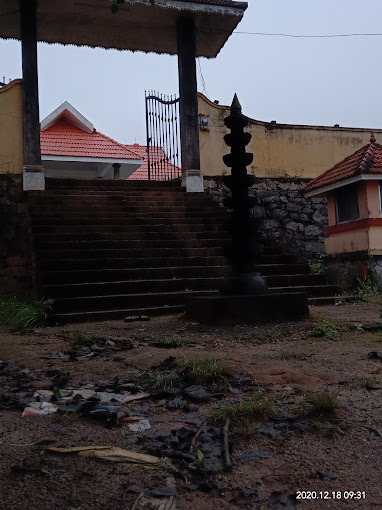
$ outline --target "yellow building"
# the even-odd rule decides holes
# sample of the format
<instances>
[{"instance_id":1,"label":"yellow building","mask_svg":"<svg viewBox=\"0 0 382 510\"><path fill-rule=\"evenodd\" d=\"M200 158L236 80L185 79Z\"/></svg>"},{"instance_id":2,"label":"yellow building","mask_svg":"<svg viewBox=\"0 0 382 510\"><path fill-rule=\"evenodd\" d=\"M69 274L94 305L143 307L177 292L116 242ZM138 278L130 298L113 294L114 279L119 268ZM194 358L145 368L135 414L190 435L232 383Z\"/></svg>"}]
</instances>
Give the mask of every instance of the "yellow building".
<instances>
[{"instance_id":1,"label":"yellow building","mask_svg":"<svg viewBox=\"0 0 382 510\"><path fill-rule=\"evenodd\" d=\"M23 132L22 109L22 81L18 79L0 88L0 174L21 174L23 169Z\"/></svg>"},{"instance_id":2,"label":"yellow building","mask_svg":"<svg viewBox=\"0 0 382 510\"><path fill-rule=\"evenodd\" d=\"M279 124L275 122L265 122L249 119L249 126L245 129L253 135L251 141L246 150L254 154L254 161L247 171L259 177L274 178L296 177L305 178L314 178L367 143L370 136L370 129L349 128L283 124ZM201 170L205 176L214 176L223 175L229 172L223 163L222 156L228 152L223 137L228 131L224 124L224 118L229 115L229 107L216 104L203 95L199 93L198 98L198 104L200 123L199 135L201 159ZM382 130L375 130L376 135L382 137Z\"/></svg>"},{"instance_id":3,"label":"yellow building","mask_svg":"<svg viewBox=\"0 0 382 510\"><path fill-rule=\"evenodd\" d=\"M377 144L373 133L369 143L309 183L305 188L305 196L310 197L326 197L328 209L328 226L324 230L329 236L325 241L325 250L327 254L332 255L357 252L375 256L382 256L382 228L381 205L382 161L382 145Z\"/></svg>"}]
</instances>

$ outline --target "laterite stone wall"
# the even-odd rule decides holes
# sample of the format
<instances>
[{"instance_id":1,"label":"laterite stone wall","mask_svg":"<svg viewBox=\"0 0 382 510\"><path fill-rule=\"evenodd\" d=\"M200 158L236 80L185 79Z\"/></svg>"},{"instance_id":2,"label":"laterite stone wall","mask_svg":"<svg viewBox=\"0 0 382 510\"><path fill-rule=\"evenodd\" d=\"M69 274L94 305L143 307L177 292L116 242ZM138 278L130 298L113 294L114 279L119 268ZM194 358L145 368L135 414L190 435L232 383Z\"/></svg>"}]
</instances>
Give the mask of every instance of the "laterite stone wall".
<instances>
[{"instance_id":1,"label":"laterite stone wall","mask_svg":"<svg viewBox=\"0 0 382 510\"><path fill-rule=\"evenodd\" d=\"M22 174L0 174L0 294L22 292L32 288L33 284L34 266L33 245L31 232L30 219L26 194L22 189Z\"/></svg>"},{"instance_id":2,"label":"laterite stone wall","mask_svg":"<svg viewBox=\"0 0 382 510\"><path fill-rule=\"evenodd\" d=\"M258 220L259 228L266 238L274 240L276 244L284 248L285 253L297 254L300 260L317 260L324 254L324 236L323 229L327 224L327 212L326 199L320 198L305 198L301 189L310 179L290 178L258 178L253 187L249 191L249 195L256 197L256 204L252 211L252 217ZM205 191L212 195L214 199L220 202L229 194L229 190L224 186L222 177L205 177Z\"/></svg>"}]
</instances>

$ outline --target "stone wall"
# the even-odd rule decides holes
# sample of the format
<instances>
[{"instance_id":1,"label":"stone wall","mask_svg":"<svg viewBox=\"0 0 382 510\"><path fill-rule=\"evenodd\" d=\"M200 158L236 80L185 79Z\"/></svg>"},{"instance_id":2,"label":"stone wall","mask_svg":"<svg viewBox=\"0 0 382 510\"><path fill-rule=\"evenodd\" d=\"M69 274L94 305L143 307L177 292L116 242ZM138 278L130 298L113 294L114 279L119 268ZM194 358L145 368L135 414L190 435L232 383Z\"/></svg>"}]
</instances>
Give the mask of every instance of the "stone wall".
<instances>
[{"instance_id":1,"label":"stone wall","mask_svg":"<svg viewBox=\"0 0 382 510\"><path fill-rule=\"evenodd\" d=\"M301 190L310 179L290 178L279 178L275 179L259 178L249 192L250 196L256 197L256 204L252 211L253 217L258 221L260 230L264 232L264 237L274 240L276 244L284 248L284 252L298 255L300 260L314 260L320 258L324 253L324 238L323 227L327 225L327 214L326 199L318 198L305 198ZM229 194L229 190L224 186L222 177L205 177L205 191L212 195L214 199L222 203L224 197Z\"/></svg>"},{"instance_id":2,"label":"stone wall","mask_svg":"<svg viewBox=\"0 0 382 510\"><path fill-rule=\"evenodd\" d=\"M8 174L0 175L0 294L13 293L17 293L25 291L32 288L33 284L34 266L33 245L31 233L29 210L25 192L22 189L22 175Z\"/></svg>"}]
</instances>

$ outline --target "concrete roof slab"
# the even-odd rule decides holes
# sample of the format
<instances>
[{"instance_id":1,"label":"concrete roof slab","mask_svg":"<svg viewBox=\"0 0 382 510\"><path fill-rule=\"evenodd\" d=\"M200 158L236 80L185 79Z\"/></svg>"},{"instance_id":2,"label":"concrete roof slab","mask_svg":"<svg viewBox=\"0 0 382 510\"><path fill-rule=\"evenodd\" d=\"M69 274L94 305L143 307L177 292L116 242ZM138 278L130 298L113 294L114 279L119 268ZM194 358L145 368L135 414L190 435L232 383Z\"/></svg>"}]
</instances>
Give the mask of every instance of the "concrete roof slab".
<instances>
[{"instance_id":1,"label":"concrete roof slab","mask_svg":"<svg viewBox=\"0 0 382 510\"><path fill-rule=\"evenodd\" d=\"M117 13L111 13L111 0L39 0L37 10L38 40L42 42L67 44L125 50L173 54L177 54L176 22L180 16L189 14L194 16L196 27L196 46L197 56L212 58L217 55L243 16L247 3L228 0L155 0L155 6L151 5L150 0L128 0L125 4L121 4ZM20 39L20 13L17 2L13 0L0 0L0 38Z\"/></svg>"}]
</instances>

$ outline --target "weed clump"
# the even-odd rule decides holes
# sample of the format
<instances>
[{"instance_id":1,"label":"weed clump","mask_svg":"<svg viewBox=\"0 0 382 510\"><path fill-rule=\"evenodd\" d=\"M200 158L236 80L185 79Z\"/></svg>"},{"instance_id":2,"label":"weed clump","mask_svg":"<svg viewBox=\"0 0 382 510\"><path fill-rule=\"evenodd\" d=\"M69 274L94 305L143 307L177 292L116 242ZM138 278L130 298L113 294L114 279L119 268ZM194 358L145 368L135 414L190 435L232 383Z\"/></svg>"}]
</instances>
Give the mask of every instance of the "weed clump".
<instances>
[{"instance_id":1,"label":"weed clump","mask_svg":"<svg viewBox=\"0 0 382 510\"><path fill-rule=\"evenodd\" d=\"M362 377L360 378L354 378L349 382L349 386L352 388L357 389L369 389L374 387L378 382L376 379L367 377Z\"/></svg>"},{"instance_id":2,"label":"weed clump","mask_svg":"<svg viewBox=\"0 0 382 510\"><path fill-rule=\"evenodd\" d=\"M217 360L206 358L193 358L188 360L185 359L181 360L177 360L177 365L182 372L182 376L185 382L191 384L197 384L210 387L213 391L222 391L228 388L229 384L227 378L231 375L231 371L223 364Z\"/></svg>"},{"instance_id":3,"label":"weed clump","mask_svg":"<svg viewBox=\"0 0 382 510\"><path fill-rule=\"evenodd\" d=\"M224 423L229 418L234 425L242 424L248 420L266 420L272 418L275 413L272 400L266 397L262 397L256 401L252 401L240 402L235 404L222 406L211 412L209 419L214 423Z\"/></svg>"},{"instance_id":4,"label":"weed clump","mask_svg":"<svg viewBox=\"0 0 382 510\"><path fill-rule=\"evenodd\" d=\"M172 337L160 336L157 340L154 345L161 348L176 348L180 346L181 342L180 338L174 337Z\"/></svg>"},{"instance_id":5,"label":"weed clump","mask_svg":"<svg viewBox=\"0 0 382 510\"><path fill-rule=\"evenodd\" d=\"M177 384L180 383L181 379L180 375L176 371L172 370L154 370L152 371L146 371L136 376L136 380L138 384L142 389L147 390L166 390L171 388Z\"/></svg>"},{"instance_id":6,"label":"weed clump","mask_svg":"<svg viewBox=\"0 0 382 510\"><path fill-rule=\"evenodd\" d=\"M90 333L85 333L78 331L77 330L74 334L73 339L71 344L71 348L78 349L85 346L98 340L100 340L100 337L94 334Z\"/></svg>"},{"instance_id":7,"label":"weed clump","mask_svg":"<svg viewBox=\"0 0 382 510\"><path fill-rule=\"evenodd\" d=\"M338 331L336 327L332 325L325 321L321 322L323 323L314 323L312 330L310 332L310 336L314 337L318 337L330 339L335 339L338 335Z\"/></svg>"},{"instance_id":8,"label":"weed clump","mask_svg":"<svg viewBox=\"0 0 382 510\"><path fill-rule=\"evenodd\" d=\"M316 420L318 421L313 421L310 427L310 431L317 432L321 435L328 438L335 438L341 436L351 428L351 424L342 421L336 420L338 421Z\"/></svg>"},{"instance_id":9,"label":"weed clump","mask_svg":"<svg viewBox=\"0 0 382 510\"><path fill-rule=\"evenodd\" d=\"M0 297L0 324L9 328L11 332L27 333L44 324L47 318L48 313L52 306L53 300L43 298L39 299L33 295L28 296L18 297L4 296Z\"/></svg>"},{"instance_id":10,"label":"weed clump","mask_svg":"<svg viewBox=\"0 0 382 510\"><path fill-rule=\"evenodd\" d=\"M339 407L338 394L334 392L324 391L305 391L304 394L307 404L308 402L309 407L307 411L308 415L319 418L326 417L334 416Z\"/></svg>"},{"instance_id":11,"label":"weed clump","mask_svg":"<svg viewBox=\"0 0 382 510\"><path fill-rule=\"evenodd\" d=\"M136 380L139 386L146 390L153 389L168 389L177 384L186 386L195 384L205 386L214 391L224 391L229 388L229 383L227 379L231 374L228 368L216 360L211 360L207 358L178 359L170 357L157 367L136 376Z\"/></svg>"},{"instance_id":12,"label":"weed clump","mask_svg":"<svg viewBox=\"0 0 382 510\"><path fill-rule=\"evenodd\" d=\"M274 356L275 359L279 359L287 361L290 360L305 360L307 356L307 354L303 352L296 350L284 349L286 350L281 350L279 353Z\"/></svg>"},{"instance_id":13,"label":"weed clump","mask_svg":"<svg viewBox=\"0 0 382 510\"><path fill-rule=\"evenodd\" d=\"M319 260L310 260L309 263L310 272L313 274L325 274L327 269L327 268L323 262Z\"/></svg>"}]
</instances>

